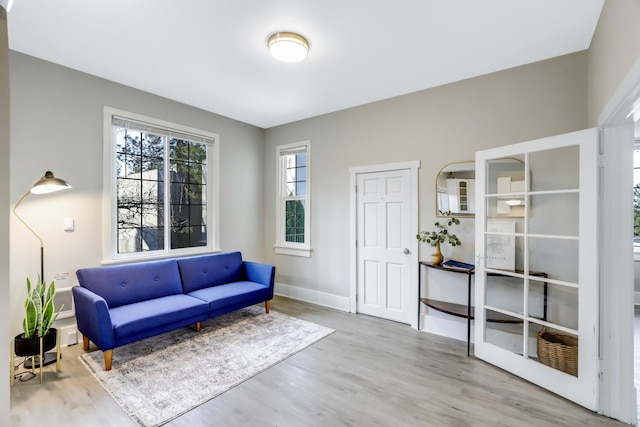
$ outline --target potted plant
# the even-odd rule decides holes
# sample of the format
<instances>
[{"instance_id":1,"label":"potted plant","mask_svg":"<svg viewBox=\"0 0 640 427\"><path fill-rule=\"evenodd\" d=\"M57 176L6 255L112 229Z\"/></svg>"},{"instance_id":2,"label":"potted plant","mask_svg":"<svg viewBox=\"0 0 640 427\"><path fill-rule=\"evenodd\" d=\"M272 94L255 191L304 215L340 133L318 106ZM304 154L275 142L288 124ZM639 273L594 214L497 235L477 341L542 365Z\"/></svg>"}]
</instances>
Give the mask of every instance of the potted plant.
<instances>
[{"instance_id":1,"label":"potted plant","mask_svg":"<svg viewBox=\"0 0 640 427\"><path fill-rule=\"evenodd\" d=\"M453 247L462 245L460 241L456 235L449 233L448 228L453 225L459 225L460 221L454 217L450 217L445 224L438 222L434 223L436 229L432 231L422 231L415 237L422 242L430 244L435 249L432 255L432 262L435 266L441 264L444 258L440 250L440 244L447 242L453 246Z\"/></svg>"},{"instance_id":2,"label":"potted plant","mask_svg":"<svg viewBox=\"0 0 640 427\"><path fill-rule=\"evenodd\" d=\"M48 287L38 276L38 282L36 286L32 286L30 279L27 277L27 297L24 304L25 310L25 316L23 320L23 333L15 336L15 355L23 357L38 355L52 349L56 344L57 329L50 327L56 319L62 307L56 313L53 299L56 293L55 284L53 280ZM42 339L42 350L40 347L41 337Z\"/></svg>"}]
</instances>

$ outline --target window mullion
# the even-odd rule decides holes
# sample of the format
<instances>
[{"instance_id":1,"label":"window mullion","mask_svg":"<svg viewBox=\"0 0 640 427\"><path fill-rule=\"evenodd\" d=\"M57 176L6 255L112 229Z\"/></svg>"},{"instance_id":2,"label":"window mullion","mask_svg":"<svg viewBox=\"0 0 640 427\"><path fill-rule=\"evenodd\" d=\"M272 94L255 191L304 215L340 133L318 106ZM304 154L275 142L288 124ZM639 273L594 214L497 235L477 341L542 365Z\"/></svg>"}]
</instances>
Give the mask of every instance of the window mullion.
<instances>
[{"instance_id":1,"label":"window mullion","mask_svg":"<svg viewBox=\"0 0 640 427\"><path fill-rule=\"evenodd\" d=\"M138 158L138 162L141 167L140 171L139 186L138 184L140 201L139 210L139 224L136 224L140 230L139 240L137 243L142 249L144 242L144 220L143 220L145 212L144 193L143 186L144 188L143 170L144 172L144 162L143 149L141 149ZM140 135L141 141L144 141L143 135L141 132ZM143 146L145 142L141 142L141 146Z\"/></svg>"},{"instance_id":2,"label":"window mullion","mask_svg":"<svg viewBox=\"0 0 640 427\"><path fill-rule=\"evenodd\" d=\"M164 251L168 253L171 249L171 196L170 187L171 183L170 166L171 158L170 160L169 137L165 136L163 137L164 143L163 168L164 168L163 191L163 217L164 225L163 229L164 239Z\"/></svg>"}]
</instances>

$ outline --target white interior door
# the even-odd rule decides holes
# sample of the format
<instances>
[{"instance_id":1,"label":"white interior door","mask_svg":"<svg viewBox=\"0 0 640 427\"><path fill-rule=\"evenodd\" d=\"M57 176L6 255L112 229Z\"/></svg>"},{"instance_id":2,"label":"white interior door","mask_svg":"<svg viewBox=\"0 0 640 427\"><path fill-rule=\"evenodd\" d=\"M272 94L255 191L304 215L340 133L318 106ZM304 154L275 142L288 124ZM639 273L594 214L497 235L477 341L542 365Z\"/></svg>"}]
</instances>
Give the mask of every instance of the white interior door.
<instances>
[{"instance_id":1,"label":"white interior door","mask_svg":"<svg viewBox=\"0 0 640 427\"><path fill-rule=\"evenodd\" d=\"M476 153L476 265L475 352L476 356L593 410L597 409L598 276L597 205L598 172L596 128L503 147Z\"/></svg>"},{"instance_id":2,"label":"white interior door","mask_svg":"<svg viewBox=\"0 0 640 427\"><path fill-rule=\"evenodd\" d=\"M357 174L357 211L357 312L409 324L411 320L413 302L412 295L412 268L416 268L412 262L411 249L414 245L411 239L415 240L410 224L411 220L411 173L408 169Z\"/></svg>"}]
</instances>

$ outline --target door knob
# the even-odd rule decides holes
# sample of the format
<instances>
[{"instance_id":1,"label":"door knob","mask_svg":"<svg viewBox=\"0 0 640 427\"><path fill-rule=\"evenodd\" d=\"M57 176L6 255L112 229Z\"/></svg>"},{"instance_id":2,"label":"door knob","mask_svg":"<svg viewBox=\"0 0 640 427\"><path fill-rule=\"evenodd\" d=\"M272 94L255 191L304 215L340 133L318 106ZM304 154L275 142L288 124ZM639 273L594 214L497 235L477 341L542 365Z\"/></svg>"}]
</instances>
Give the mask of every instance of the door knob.
<instances>
[{"instance_id":1,"label":"door knob","mask_svg":"<svg viewBox=\"0 0 640 427\"><path fill-rule=\"evenodd\" d=\"M410 250L407 248L406 247L403 251L403 253L407 255L410 254Z\"/></svg>"}]
</instances>

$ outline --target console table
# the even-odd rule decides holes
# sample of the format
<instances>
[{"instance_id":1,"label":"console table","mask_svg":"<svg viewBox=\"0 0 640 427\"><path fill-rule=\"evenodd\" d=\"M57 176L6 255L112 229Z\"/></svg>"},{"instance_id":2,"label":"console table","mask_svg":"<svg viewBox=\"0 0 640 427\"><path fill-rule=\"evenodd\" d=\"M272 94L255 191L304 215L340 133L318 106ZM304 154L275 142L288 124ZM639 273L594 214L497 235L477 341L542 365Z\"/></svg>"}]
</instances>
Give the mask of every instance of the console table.
<instances>
[{"instance_id":1,"label":"console table","mask_svg":"<svg viewBox=\"0 0 640 427\"><path fill-rule=\"evenodd\" d=\"M420 328L420 308L422 304L439 311L455 316L467 319L467 356L470 356L470 345L471 321L474 320L474 308L471 304L472 288L472 278L475 273L475 269L470 269L433 264L425 261L419 261L418 300L418 331ZM467 305L420 297L420 288L422 281L422 266L429 268L455 273L467 275ZM509 316L499 313L494 312L491 317L486 319L487 322L502 323L521 323L521 320L514 320ZM547 320L547 300L548 294L547 283L544 281L544 295L543 320ZM530 275L541 277L547 277L547 273L537 272L530 272ZM503 274L497 273L487 273L488 276L503 276ZM520 270L516 272L522 273Z\"/></svg>"}]
</instances>

